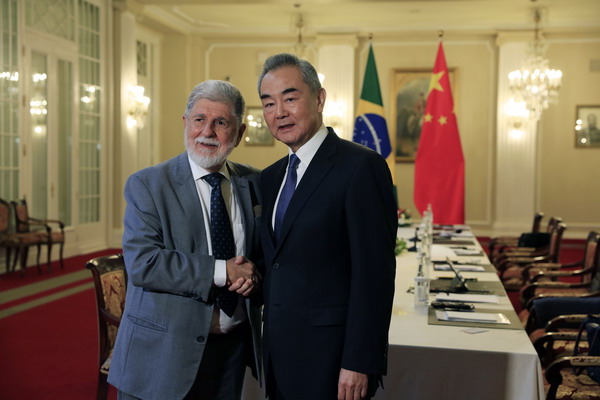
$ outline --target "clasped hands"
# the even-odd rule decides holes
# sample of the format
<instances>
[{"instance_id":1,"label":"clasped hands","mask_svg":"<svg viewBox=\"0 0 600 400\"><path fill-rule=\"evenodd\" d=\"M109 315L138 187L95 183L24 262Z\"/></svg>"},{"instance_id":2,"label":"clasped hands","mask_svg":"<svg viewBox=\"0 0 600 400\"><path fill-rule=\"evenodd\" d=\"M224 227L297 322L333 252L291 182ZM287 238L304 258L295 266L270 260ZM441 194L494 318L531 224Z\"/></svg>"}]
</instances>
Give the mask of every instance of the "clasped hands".
<instances>
[{"instance_id":1,"label":"clasped hands","mask_svg":"<svg viewBox=\"0 0 600 400\"><path fill-rule=\"evenodd\" d=\"M261 275L254 264L244 256L237 256L226 261L227 281L228 291L234 291L239 294L245 296L249 296L259 285L262 279Z\"/></svg>"}]
</instances>

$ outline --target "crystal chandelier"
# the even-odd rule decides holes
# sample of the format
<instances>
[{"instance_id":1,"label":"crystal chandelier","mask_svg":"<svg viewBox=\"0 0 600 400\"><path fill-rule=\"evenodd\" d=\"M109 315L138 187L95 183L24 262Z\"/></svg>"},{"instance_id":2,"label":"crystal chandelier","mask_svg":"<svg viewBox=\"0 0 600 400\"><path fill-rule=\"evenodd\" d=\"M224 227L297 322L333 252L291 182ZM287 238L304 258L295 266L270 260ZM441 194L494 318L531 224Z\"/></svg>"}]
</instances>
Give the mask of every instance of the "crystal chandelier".
<instances>
[{"instance_id":1,"label":"crystal chandelier","mask_svg":"<svg viewBox=\"0 0 600 400\"><path fill-rule=\"evenodd\" d=\"M515 97L515 100L524 102L531 115L535 120L539 120L543 110L549 107L549 103L556 102L561 84L562 72L559 70L549 68L549 62L544 56L546 46L542 41L540 37L539 25L540 19L540 9L534 9L535 32L534 41L530 46L529 54L523 65L520 69L510 72L508 76L509 82L509 86Z\"/></svg>"}]
</instances>

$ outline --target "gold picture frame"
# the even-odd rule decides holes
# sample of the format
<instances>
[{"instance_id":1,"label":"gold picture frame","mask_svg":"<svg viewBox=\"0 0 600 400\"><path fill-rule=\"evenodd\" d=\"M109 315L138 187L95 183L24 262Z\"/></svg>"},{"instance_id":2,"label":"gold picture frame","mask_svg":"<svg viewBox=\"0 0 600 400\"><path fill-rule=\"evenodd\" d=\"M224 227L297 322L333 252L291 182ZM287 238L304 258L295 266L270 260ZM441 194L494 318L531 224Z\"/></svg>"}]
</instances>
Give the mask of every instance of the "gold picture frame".
<instances>
[{"instance_id":1,"label":"gold picture frame","mask_svg":"<svg viewBox=\"0 0 600 400\"><path fill-rule=\"evenodd\" d=\"M600 130L597 125L598 119L600 116L600 105L576 105L575 130L575 148L596 148L600 147Z\"/></svg>"},{"instance_id":2,"label":"gold picture frame","mask_svg":"<svg viewBox=\"0 0 600 400\"><path fill-rule=\"evenodd\" d=\"M420 137L423 116L425 112L427 96L432 69L416 69L412 70L400 69L394 69L392 73L391 86L391 120L389 124L392 128L396 139L394 151L396 162L414 162ZM449 77L454 99L456 100L454 87L455 69L449 69Z\"/></svg>"},{"instance_id":3,"label":"gold picture frame","mask_svg":"<svg viewBox=\"0 0 600 400\"><path fill-rule=\"evenodd\" d=\"M264 120L262 107L247 107L246 116L244 121L247 127L244 139L245 144L251 146L270 146L274 145L274 140Z\"/></svg>"}]
</instances>

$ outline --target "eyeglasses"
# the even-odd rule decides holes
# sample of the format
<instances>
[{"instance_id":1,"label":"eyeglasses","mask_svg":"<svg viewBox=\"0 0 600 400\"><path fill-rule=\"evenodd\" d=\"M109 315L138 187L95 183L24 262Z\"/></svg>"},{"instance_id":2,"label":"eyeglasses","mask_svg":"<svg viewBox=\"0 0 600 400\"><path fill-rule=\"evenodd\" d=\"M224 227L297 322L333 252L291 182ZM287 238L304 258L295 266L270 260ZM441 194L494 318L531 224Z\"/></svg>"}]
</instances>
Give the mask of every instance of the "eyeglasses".
<instances>
[{"instance_id":1,"label":"eyeglasses","mask_svg":"<svg viewBox=\"0 0 600 400\"><path fill-rule=\"evenodd\" d=\"M194 129L203 130L210 125L211 129L218 133L226 133L234 126L234 122L223 118L216 118L211 121L206 117L202 115L197 115L199 116L188 117L188 121L190 121Z\"/></svg>"}]
</instances>

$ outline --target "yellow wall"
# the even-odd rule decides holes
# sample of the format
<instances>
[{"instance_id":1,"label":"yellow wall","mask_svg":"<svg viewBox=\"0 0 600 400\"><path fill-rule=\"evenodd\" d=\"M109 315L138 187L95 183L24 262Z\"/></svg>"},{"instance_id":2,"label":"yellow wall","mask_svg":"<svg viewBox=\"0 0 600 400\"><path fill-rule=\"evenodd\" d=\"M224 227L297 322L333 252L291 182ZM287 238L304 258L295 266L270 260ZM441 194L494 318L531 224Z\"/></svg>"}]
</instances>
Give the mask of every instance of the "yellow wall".
<instances>
[{"instance_id":1,"label":"yellow wall","mask_svg":"<svg viewBox=\"0 0 600 400\"><path fill-rule=\"evenodd\" d=\"M574 39L558 41L549 46L547 54L553 65L562 70L564 75L558 104L550 106L541 119L539 129L539 159L538 163L539 179L539 208L545 211L547 215L558 215L562 217L569 229L579 227L583 229L600 229L600 147L592 148L575 148L575 137L574 130L576 110L576 105L596 105L600 108L600 71L590 71L592 59L600 60L600 42L597 37L595 42Z\"/></svg>"},{"instance_id":2,"label":"yellow wall","mask_svg":"<svg viewBox=\"0 0 600 400\"><path fill-rule=\"evenodd\" d=\"M496 53L492 40L483 38L474 40L444 41L444 48L448 69L456 69L452 88L464 156L466 161L466 194L465 198L466 218L470 223L489 224L492 207L492 196L489 182L493 177L493 155L492 146L494 137L495 109L495 61ZM382 92L386 106L387 119L393 143L395 143L395 122L392 116L391 81L394 70L431 70L435 61L438 41L422 42L397 42L374 44L374 48ZM408 208L417 214L413 202L414 162L397 162L395 168L395 178L400 206Z\"/></svg>"},{"instance_id":3,"label":"yellow wall","mask_svg":"<svg viewBox=\"0 0 600 400\"><path fill-rule=\"evenodd\" d=\"M600 104L600 72L590 72L590 60L600 54L600 37L596 34L578 38L551 37L547 55L552 66L563 70L564 75L559 104L551 106L540 120L536 207L548 215L559 215L569 224L571 233L600 228L600 149L574 149L573 129L576 104ZM492 229L494 221L495 152L497 99L497 50L494 34L444 38L444 48L448 66L456 71L453 89L455 105L466 164L466 221L484 231ZM228 79L240 88L249 107L261 106L255 86L265 56L282 51L290 51L288 39L277 42L240 38L234 39L200 38L175 35L166 37L163 43L161 129L161 161L183 152L181 117L187 96L193 85L205 79ZM434 63L438 44L437 38L410 37L399 35L379 39L373 43L384 103L393 144L396 140L392 117L390 87L394 70L431 69ZM250 146L242 142L232 154L232 160L264 168L286 154L286 147L277 142L271 146ZM412 163L396 163L393 168L400 205L415 211L412 199L414 166ZM362 82L366 57L366 41L362 40L357 50L358 58L355 86L358 97ZM515 188L514 195L518 196L519 188Z\"/></svg>"}]
</instances>

